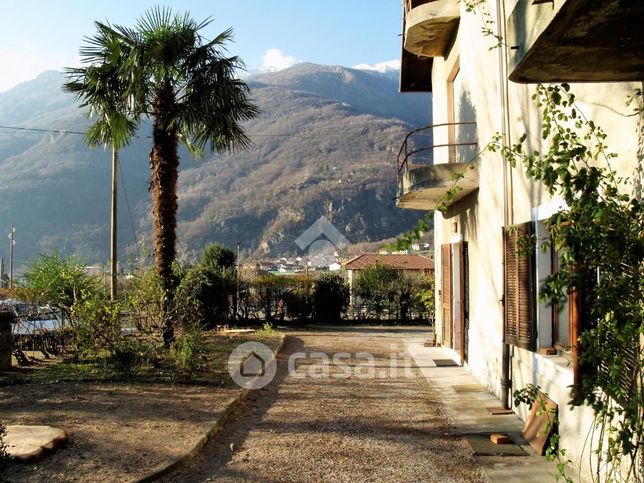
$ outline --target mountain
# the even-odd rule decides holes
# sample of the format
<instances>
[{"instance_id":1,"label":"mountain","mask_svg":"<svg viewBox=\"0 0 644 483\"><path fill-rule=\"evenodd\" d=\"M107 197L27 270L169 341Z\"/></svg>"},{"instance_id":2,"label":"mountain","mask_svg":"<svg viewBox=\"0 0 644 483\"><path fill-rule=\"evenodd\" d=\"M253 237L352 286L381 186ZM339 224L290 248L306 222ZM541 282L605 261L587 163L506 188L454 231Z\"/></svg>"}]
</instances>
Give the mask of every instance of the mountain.
<instances>
[{"instance_id":1,"label":"mountain","mask_svg":"<svg viewBox=\"0 0 644 483\"><path fill-rule=\"evenodd\" d=\"M326 216L352 244L395 236L413 226L420 213L400 210L394 207L395 185L395 156L406 132L429 122L430 98L422 95L397 94L397 81L389 72L299 63L287 70L250 76L246 79L262 114L245 126L254 144L250 150L232 153L210 154L196 161L182 150L179 187L179 255L189 257L210 241L220 241L232 247L238 239L245 254L259 257L301 253L294 240L321 216ZM12 221L16 226L15 260L19 264L39 253L54 251L79 254L86 262L105 263L109 255L110 150L88 150L81 134L90 124L71 96L60 91L64 76L57 72L47 72L0 95L0 126L39 128L65 132L41 132L0 128L0 230L7 231ZM121 154L122 176L119 188L119 242L122 261L148 252L139 248L143 240L148 247L151 233L150 201L147 186L149 174L150 124L143 125L138 136ZM7 257L6 243L0 243L0 256Z\"/></svg>"}]
</instances>

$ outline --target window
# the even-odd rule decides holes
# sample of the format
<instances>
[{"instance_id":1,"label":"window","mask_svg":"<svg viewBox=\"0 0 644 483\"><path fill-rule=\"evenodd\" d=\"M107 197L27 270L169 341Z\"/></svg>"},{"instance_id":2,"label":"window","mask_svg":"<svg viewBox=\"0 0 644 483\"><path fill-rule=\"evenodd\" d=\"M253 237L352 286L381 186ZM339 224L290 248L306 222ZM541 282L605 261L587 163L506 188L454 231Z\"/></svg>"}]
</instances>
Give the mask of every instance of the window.
<instances>
[{"instance_id":1,"label":"window","mask_svg":"<svg viewBox=\"0 0 644 483\"><path fill-rule=\"evenodd\" d=\"M565 300L564 302L556 303L550 305L552 321L552 345L559 350L570 351L571 340L570 331L571 327L570 322L570 307L569 300ZM559 253L554 250L549 250L551 261L551 273L556 273L559 269Z\"/></svg>"},{"instance_id":2,"label":"window","mask_svg":"<svg viewBox=\"0 0 644 483\"><path fill-rule=\"evenodd\" d=\"M528 350L534 350L536 343L535 316L535 306L536 294L534 286L534 250L530 249L529 244L533 239L534 232L532 222L503 228L504 243L504 342Z\"/></svg>"}]
</instances>

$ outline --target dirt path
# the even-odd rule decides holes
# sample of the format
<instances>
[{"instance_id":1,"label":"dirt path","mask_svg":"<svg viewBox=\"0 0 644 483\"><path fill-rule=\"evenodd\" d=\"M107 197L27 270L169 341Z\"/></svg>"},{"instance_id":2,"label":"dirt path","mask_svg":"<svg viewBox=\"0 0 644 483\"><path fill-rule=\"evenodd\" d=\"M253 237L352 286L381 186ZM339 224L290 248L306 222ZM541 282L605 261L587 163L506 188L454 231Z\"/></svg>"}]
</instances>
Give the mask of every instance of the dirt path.
<instances>
[{"instance_id":1,"label":"dirt path","mask_svg":"<svg viewBox=\"0 0 644 483\"><path fill-rule=\"evenodd\" d=\"M220 436L209 444L198 458L179 472L168 476L167 481L468 481L485 481L466 444L458 437L451 435L439 402L424 379L409 360L403 360L401 331L363 329L355 331L303 332L290 335L284 350L280 356L275 380L265 388L253 391ZM352 357L340 359L348 366L322 365L322 356L313 352L323 352L331 358L338 352L348 352ZM304 351L308 357L298 359L296 374L288 374L288 357ZM397 354L395 374L390 370L392 353ZM374 360L369 361L363 352L372 353ZM325 368L329 370L329 378L323 377Z\"/></svg>"}]
</instances>

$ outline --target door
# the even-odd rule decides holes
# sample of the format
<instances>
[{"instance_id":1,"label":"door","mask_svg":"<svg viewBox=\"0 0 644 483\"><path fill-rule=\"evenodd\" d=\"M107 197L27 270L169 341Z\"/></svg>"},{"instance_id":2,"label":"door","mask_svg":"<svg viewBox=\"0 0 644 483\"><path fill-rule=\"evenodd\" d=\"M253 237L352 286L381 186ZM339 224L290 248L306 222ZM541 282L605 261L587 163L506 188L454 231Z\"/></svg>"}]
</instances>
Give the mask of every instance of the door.
<instances>
[{"instance_id":1,"label":"door","mask_svg":"<svg viewBox=\"0 0 644 483\"><path fill-rule=\"evenodd\" d=\"M453 348L459 355L462 364L467 361L467 353L469 322L469 306L468 295L469 289L467 249L467 242L458 242L453 245L452 279L453 317Z\"/></svg>"},{"instance_id":2,"label":"door","mask_svg":"<svg viewBox=\"0 0 644 483\"><path fill-rule=\"evenodd\" d=\"M452 273L451 263L452 259L451 244L445 244L441 246L441 310L442 332L442 345L449 347L452 346Z\"/></svg>"},{"instance_id":3,"label":"door","mask_svg":"<svg viewBox=\"0 0 644 483\"><path fill-rule=\"evenodd\" d=\"M441 246L441 287L442 345L453 348L459 355L461 364L467 362L468 356L469 306L469 264L467 242L460 242L453 244L445 244Z\"/></svg>"}]
</instances>

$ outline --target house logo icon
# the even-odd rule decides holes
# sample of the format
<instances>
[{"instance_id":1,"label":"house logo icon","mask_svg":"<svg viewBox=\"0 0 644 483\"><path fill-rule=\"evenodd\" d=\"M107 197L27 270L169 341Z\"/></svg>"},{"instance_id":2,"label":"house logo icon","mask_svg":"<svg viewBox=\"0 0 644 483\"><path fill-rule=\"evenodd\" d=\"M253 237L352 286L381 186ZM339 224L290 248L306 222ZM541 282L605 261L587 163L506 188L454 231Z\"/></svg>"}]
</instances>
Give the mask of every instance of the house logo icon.
<instances>
[{"instance_id":1,"label":"house logo icon","mask_svg":"<svg viewBox=\"0 0 644 483\"><path fill-rule=\"evenodd\" d=\"M265 386L271 382L275 375L277 367L275 357L271 349L267 346L258 342L246 342L235 348L231 354L228 361L228 372L235 383L239 386L245 389L259 389Z\"/></svg>"},{"instance_id":2,"label":"house logo icon","mask_svg":"<svg viewBox=\"0 0 644 483\"><path fill-rule=\"evenodd\" d=\"M326 217L322 216L294 241L301 250L305 250L308 246L308 251L309 257L324 255L333 255L336 251L344 248L349 245L349 241Z\"/></svg>"},{"instance_id":3,"label":"house logo icon","mask_svg":"<svg viewBox=\"0 0 644 483\"><path fill-rule=\"evenodd\" d=\"M266 371L266 361L258 354L253 351L249 354L244 357L240 363L239 371L241 376L246 377L261 377L265 375Z\"/></svg>"}]
</instances>

